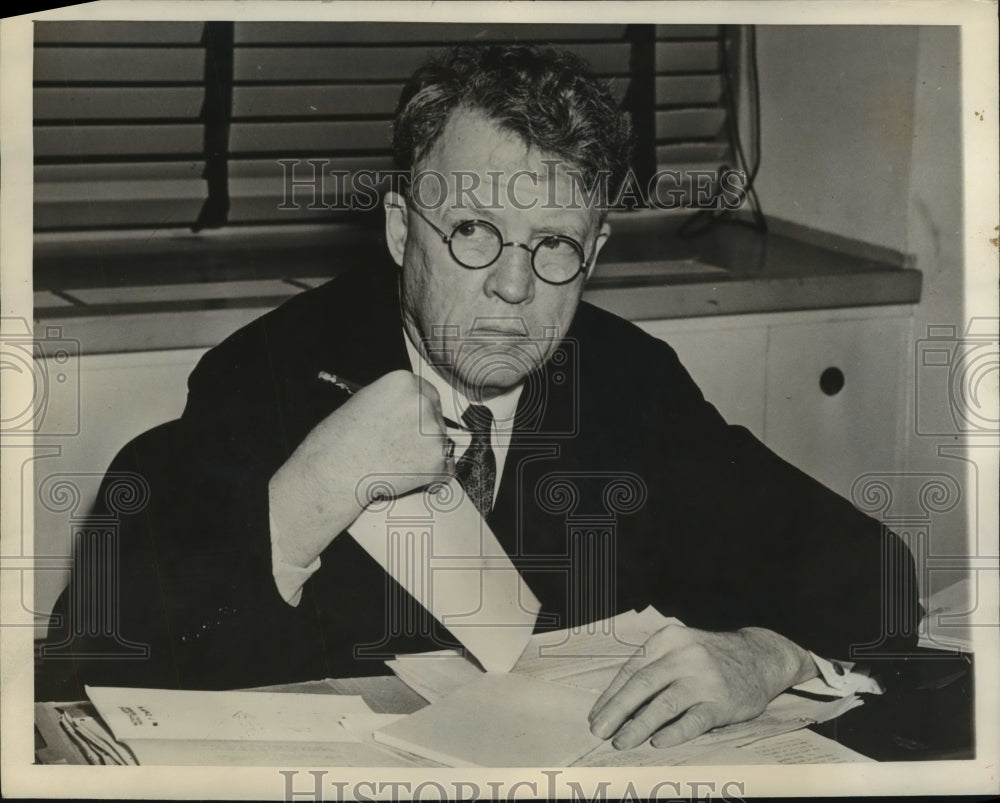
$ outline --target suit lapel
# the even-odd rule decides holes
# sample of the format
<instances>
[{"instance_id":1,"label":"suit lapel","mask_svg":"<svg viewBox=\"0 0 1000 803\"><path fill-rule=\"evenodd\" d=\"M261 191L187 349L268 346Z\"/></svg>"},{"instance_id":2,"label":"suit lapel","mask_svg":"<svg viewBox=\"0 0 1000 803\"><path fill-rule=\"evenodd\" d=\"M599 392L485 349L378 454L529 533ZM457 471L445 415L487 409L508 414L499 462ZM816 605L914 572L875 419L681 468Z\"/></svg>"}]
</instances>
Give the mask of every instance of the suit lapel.
<instances>
[{"instance_id":1,"label":"suit lapel","mask_svg":"<svg viewBox=\"0 0 1000 803\"><path fill-rule=\"evenodd\" d=\"M539 626L554 627L562 620L566 597L566 573L563 559L567 549L565 527L554 523L551 511L545 511L537 496L541 480L550 473L564 474L572 471L575 461L572 448L572 436L577 430L576 377L568 374L565 361L557 357L530 376L520 397L511 442L494 508L487 520L497 538L543 606Z\"/></svg>"}]
</instances>

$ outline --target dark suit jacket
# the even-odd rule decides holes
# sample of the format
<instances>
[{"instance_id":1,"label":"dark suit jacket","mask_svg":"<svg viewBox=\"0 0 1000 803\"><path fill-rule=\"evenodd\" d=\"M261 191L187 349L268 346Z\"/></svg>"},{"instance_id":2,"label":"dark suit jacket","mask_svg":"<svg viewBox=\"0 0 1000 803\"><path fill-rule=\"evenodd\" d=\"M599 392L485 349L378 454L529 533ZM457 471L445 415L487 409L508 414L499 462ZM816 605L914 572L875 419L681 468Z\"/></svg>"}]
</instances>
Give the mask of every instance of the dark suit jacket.
<instances>
[{"instance_id":1,"label":"dark suit jacket","mask_svg":"<svg viewBox=\"0 0 1000 803\"><path fill-rule=\"evenodd\" d=\"M520 399L510 451L489 523L543 606L538 627L561 628L651 604L691 626L713 629L766 626L827 657L874 657L913 645L919 616L912 558L896 536L769 451L744 428L727 425L701 394L669 346L617 317L583 303L564 343L542 370L530 377ZM136 473L148 482L150 502L138 512L117 513L118 603L109 615L86 610L95 575L81 564L55 612L65 618L49 635L51 652L75 656L72 682L199 688L232 688L326 677L383 673L387 656L456 644L345 532L331 541L297 608L282 601L271 576L267 491L269 478L314 426L348 397L316 376L323 369L368 384L393 369L407 368L395 273L366 267L303 294L244 328L205 355L190 377L188 403L181 419L142 435L122 450L109 471ZM137 651L136 644L149 646L148 658L120 657Z\"/></svg>"}]
</instances>

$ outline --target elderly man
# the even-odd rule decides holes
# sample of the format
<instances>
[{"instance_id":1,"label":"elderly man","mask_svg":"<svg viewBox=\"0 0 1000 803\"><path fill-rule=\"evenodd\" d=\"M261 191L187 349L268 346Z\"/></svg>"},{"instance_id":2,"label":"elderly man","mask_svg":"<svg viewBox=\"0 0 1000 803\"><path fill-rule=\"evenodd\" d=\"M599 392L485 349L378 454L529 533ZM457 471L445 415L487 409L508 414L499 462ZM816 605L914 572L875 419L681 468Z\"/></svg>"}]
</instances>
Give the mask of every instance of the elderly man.
<instances>
[{"instance_id":1,"label":"elderly man","mask_svg":"<svg viewBox=\"0 0 1000 803\"><path fill-rule=\"evenodd\" d=\"M610 232L603 181L612 194L627 170L630 125L609 94L571 55L525 47L460 48L417 72L402 92L393 135L397 162L413 179L385 196L386 241L394 266L373 261L291 301L236 333L205 356L191 376L183 418L137 439L120 454L111 470L138 472L150 483L150 505L121 521L120 619L105 660L78 661L77 677L94 683L223 688L385 672L383 658L457 643L346 532L370 500L357 492L365 477L389 477L396 495L456 476L541 604L540 628L571 627L651 604L689 625L661 630L631 659L592 710L591 729L621 747L677 744L712 727L755 716L780 691L831 669L826 660L904 648L915 639L913 582L886 586L886 575L912 577L912 560L895 535L774 455L742 428L728 426L701 394L668 346L580 298ZM616 506L614 527L583 542L567 525L567 507L554 498L553 479L577 502L573 514ZM120 657L128 642L150 645L147 661ZM78 629L73 643L90 654L101 640ZM88 579L79 573L60 604L65 607Z\"/></svg>"}]
</instances>

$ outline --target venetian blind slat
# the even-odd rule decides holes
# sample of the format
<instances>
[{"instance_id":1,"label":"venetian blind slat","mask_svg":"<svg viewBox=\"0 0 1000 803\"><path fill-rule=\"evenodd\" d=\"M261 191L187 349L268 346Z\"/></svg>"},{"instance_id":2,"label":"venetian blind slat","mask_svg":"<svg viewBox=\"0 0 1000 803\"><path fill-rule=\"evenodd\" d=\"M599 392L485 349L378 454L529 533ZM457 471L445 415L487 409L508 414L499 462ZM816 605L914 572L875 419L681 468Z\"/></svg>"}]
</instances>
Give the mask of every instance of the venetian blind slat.
<instances>
[{"instance_id":1,"label":"venetian blind slat","mask_svg":"<svg viewBox=\"0 0 1000 803\"><path fill-rule=\"evenodd\" d=\"M205 186L201 183L189 186L190 192L184 197L158 197L154 194L162 188L153 185L136 197L124 199L103 196L75 201L67 196L56 196L50 199L40 199L36 211L34 224L37 231L146 228L187 226L197 217L202 204ZM95 185L98 191L102 185Z\"/></svg>"},{"instance_id":2,"label":"venetian blind slat","mask_svg":"<svg viewBox=\"0 0 1000 803\"><path fill-rule=\"evenodd\" d=\"M247 22L235 25L235 40L237 44L363 44L384 45L390 43L411 44L421 42L429 44L492 41L588 41L624 40L626 25L574 24L548 25L531 24L461 23L430 25L423 23L389 22L325 23L305 22L285 22L281 23Z\"/></svg>"},{"instance_id":3,"label":"venetian blind slat","mask_svg":"<svg viewBox=\"0 0 1000 803\"><path fill-rule=\"evenodd\" d=\"M668 140L716 139L723 134L726 120L725 110L720 108L708 108L704 109L680 109L655 112L655 135L657 141Z\"/></svg>"},{"instance_id":4,"label":"venetian blind slat","mask_svg":"<svg viewBox=\"0 0 1000 803\"><path fill-rule=\"evenodd\" d=\"M391 120L378 121L356 121L277 123L232 123L230 135L230 153L237 155L243 153L269 153L293 155L304 153L335 153L344 151L371 150L385 150L389 147L391 134Z\"/></svg>"},{"instance_id":5,"label":"venetian blind slat","mask_svg":"<svg viewBox=\"0 0 1000 803\"><path fill-rule=\"evenodd\" d=\"M721 77L717 75L708 76L657 76L655 80L655 102L658 107L667 106L690 105L717 105L721 99L722 87Z\"/></svg>"},{"instance_id":6,"label":"venetian blind slat","mask_svg":"<svg viewBox=\"0 0 1000 803\"><path fill-rule=\"evenodd\" d=\"M72 120L76 122L112 119L126 121L152 118L193 120L198 118L204 99L204 89L200 87L163 87L149 88L67 86L63 88L38 88L34 95L34 116L36 120Z\"/></svg>"},{"instance_id":7,"label":"venetian blind slat","mask_svg":"<svg viewBox=\"0 0 1000 803\"><path fill-rule=\"evenodd\" d=\"M34 49L34 79L36 83L65 85L91 83L132 84L158 84L201 83L204 78L204 50L192 47L164 48L121 47L109 48L84 47L47 47Z\"/></svg>"},{"instance_id":8,"label":"venetian blind slat","mask_svg":"<svg viewBox=\"0 0 1000 803\"><path fill-rule=\"evenodd\" d=\"M233 118L295 118L319 116L368 115L392 116L402 87L400 83L392 84L365 86L335 85L331 86L235 86L233 93Z\"/></svg>"},{"instance_id":9,"label":"venetian blind slat","mask_svg":"<svg viewBox=\"0 0 1000 803\"><path fill-rule=\"evenodd\" d=\"M385 48L327 47L303 47L298 49L294 58L290 58L285 48L237 47L234 57L234 78L237 83L284 83L309 81L316 82L397 81L408 76L421 64L440 53L440 47L414 45ZM575 44L565 46L587 60L595 72L604 75L628 75L630 49L628 43L610 43L605 45Z\"/></svg>"},{"instance_id":10,"label":"venetian blind slat","mask_svg":"<svg viewBox=\"0 0 1000 803\"><path fill-rule=\"evenodd\" d=\"M39 45L52 44L103 44L108 45L121 44L125 45L146 44L161 46L182 44L195 45L200 43L203 32L203 23L199 21L185 22L95 21L41 21L35 23L34 41Z\"/></svg>"},{"instance_id":11,"label":"venetian blind slat","mask_svg":"<svg viewBox=\"0 0 1000 803\"><path fill-rule=\"evenodd\" d=\"M656 159L658 164L662 166L676 166L688 163L694 164L701 163L717 163L725 160L729 150L728 142L714 142L712 143L686 143L659 145L656 149Z\"/></svg>"},{"instance_id":12,"label":"venetian blind slat","mask_svg":"<svg viewBox=\"0 0 1000 803\"><path fill-rule=\"evenodd\" d=\"M655 48L655 69L657 73L704 73L717 72L719 65L719 44L713 40L691 42L685 41L657 41Z\"/></svg>"},{"instance_id":13,"label":"venetian blind slat","mask_svg":"<svg viewBox=\"0 0 1000 803\"><path fill-rule=\"evenodd\" d=\"M136 125L50 126L36 126L34 130L34 145L37 159L119 158L125 156L153 158L171 154L177 157L199 155L203 148L203 127L196 123L191 124Z\"/></svg>"},{"instance_id":14,"label":"venetian blind slat","mask_svg":"<svg viewBox=\"0 0 1000 803\"><path fill-rule=\"evenodd\" d=\"M335 173L339 175L357 173L363 171L387 171L393 168L392 159L388 154L377 156L370 155L339 157L330 157L317 153L290 159L260 158L244 158L231 162L229 172L231 182L262 179L284 181L287 173L288 178L304 182L311 181L314 175L310 159L327 175Z\"/></svg>"}]
</instances>

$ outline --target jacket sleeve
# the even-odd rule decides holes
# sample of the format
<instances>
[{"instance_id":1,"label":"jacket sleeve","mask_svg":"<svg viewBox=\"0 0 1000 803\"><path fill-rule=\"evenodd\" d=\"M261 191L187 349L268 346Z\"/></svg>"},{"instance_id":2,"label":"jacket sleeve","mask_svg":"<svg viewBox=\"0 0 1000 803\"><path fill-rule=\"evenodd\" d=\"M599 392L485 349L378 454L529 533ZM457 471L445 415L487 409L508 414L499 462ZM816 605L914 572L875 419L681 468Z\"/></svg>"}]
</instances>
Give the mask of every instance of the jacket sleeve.
<instances>
[{"instance_id":1,"label":"jacket sleeve","mask_svg":"<svg viewBox=\"0 0 1000 803\"><path fill-rule=\"evenodd\" d=\"M66 643L78 699L83 697L83 684L194 688L245 687L325 676L321 654L312 655L310 645L317 644L310 606L291 607L280 597L271 574L266 487L270 473L183 419L154 429L128 444L113 461L102 487L90 526L81 531L76 548L77 560L70 586L57 603L63 626L49 630L48 645ZM133 477L148 490L148 500L141 508L123 514L107 507L112 484L124 477ZM102 532L110 534L114 558L88 570L80 557L94 551ZM102 531L100 522L112 523Z\"/></svg>"},{"instance_id":2,"label":"jacket sleeve","mask_svg":"<svg viewBox=\"0 0 1000 803\"><path fill-rule=\"evenodd\" d=\"M857 661L875 661L903 656L915 646L922 611L918 602L915 566L910 550L895 533L774 453L743 427L728 425L707 401L669 347L663 346L657 359L665 369L658 373L659 390L650 394L661 419L658 460L648 469L671 506L661 516L671 524L660 565L682 562L682 570L671 572L672 587L657 589L666 606L681 599L679 617L688 624L713 629L733 629L745 626L765 626L824 657Z\"/></svg>"}]
</instances>

